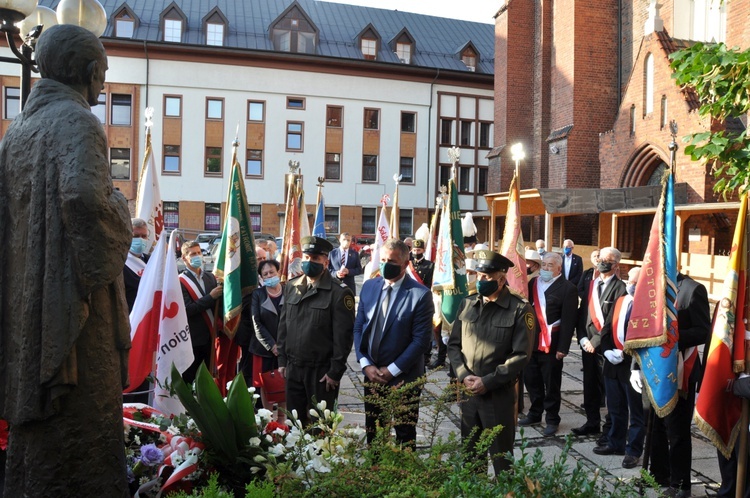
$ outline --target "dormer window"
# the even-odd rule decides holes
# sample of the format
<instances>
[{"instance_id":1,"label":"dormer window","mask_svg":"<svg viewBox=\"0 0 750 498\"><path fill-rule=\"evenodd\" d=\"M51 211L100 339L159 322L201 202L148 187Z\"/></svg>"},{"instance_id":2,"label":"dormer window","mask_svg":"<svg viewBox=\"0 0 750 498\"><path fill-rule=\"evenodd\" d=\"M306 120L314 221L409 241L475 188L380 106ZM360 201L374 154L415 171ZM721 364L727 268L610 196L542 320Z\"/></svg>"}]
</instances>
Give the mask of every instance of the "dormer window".
<instances>
[{"instance_id":1,"label":"dormer window","mask_svg":"<svg viewBox=\"0 0 750 498\"><path fill-rule=\"evenodd\" d=\"M213 46L225 46L225 40L226 28L228 24L228 20L219 9L218 7L214 7L203 19L203 31L205 32L206 40L206 45Z\"/></svg>"},{"instance_id":2,"label":"dormer window","mask_svg":"<svg viewBox=\"0 0 750 498\"><path fill-rule=\"evenodd\" d=\"M462 61L469 71L473 72L476 70L477 60L477 56L475 52L470 48L466 48L463 52L461 56Z\"/></svg>"},{"instance_id":3,"label":"dormer window","mask_svg":"<svg viewBox=\"0 0 750 498\"><path fill-rule=\"evenodd\" d=\"M271 24L272 28L270 31L275 50L287 52L314 54L316 51L318 33L318 29L302 9L300 5L295 1Z\"/></svg>"},{"instance_id":4,"label":"dormer window","mask_svg":"<svg viewBox=\"0 0 750 498\"><path fill-rule=\"evenodd\" d=\"M182 38L183 32L187 23L187 18L174 1L172 2L168 8L161 14L160 19L163 32L163 41L168 42L178 43L182 42Z\"/></svg>"},{"instance_id":5,"label":"dormer window","mask_svg":"<svg viewBox=\"0 0 750 498\"><path fill-rule=\"evenodd\" d=\"M114 36L120 38L132 38L137 27L138 19L131 9L126 4L113 13Z\"/></svg>"},{"instance_id":6,"label":"dormer window","mask_svg":"<svg viewBox=\"0 0 750 498\"><path fill-rule=\"evenodd\" d=\"M115 20L115 36L125 38L132 38L134 33L134 21L128 14L124 14Z\"/></svg>"},{"instance_id":7,"label":"dormer window","mask_svg":"<svg viewBox=\"0 0 750 498\"><path fill-rule=\"evenodd\" d=\"M363 38L361 41L361 47L362 53L364 58L368 60L375 60L377 55L377 40Z\"/></svg>"},{"instance_id":8,"label":"dormer window","mask_svg":"<svg viewBox=\"0 0 750 498\"><path fill-rule=\"evenodd\" d=\"M411 64L411 43L397 43L396 49L396 53L400 61L405 64Z\"/></svg>"}]
</instances>

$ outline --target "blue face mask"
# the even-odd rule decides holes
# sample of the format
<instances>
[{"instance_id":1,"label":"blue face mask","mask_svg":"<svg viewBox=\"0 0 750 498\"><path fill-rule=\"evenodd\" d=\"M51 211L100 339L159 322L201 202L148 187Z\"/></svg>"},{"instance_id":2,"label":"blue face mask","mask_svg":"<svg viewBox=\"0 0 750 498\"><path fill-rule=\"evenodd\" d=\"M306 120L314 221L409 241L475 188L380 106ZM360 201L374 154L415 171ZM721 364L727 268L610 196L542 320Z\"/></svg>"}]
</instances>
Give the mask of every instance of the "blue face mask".
<instances>
[{"instance_id":1,"label":"blue face mask","mask_svg":"<svg viewBox=\"0 0 750 498\"><path fill-rule=\"evenodd\" d=\"M542 281L547 282L549 282L553 277L554 276L552 271L551 270L547 270L541 269L539 272L539 277Z\"/></svg>"},{"instance_id":2,"label":"blue face mask","mask_svg":"<svg viewBox=\"0 0 750 498\"><path fill-rule=\"evenodd\" d=\"M309 277L315 278L322 274L324 268L323 264L312 261L302 261L301 265L303 273Z\"/></svg>"},{"instance_id":3,"label":"blue face mask","mask_svg":"<svg viewBox=\"0 0 750 498\"><path fill-rule=\"evenodd\" d=\"M280 278L279 276L276 276L265 279L264 280L264 285L267 287L274 287L280 283Z\"/></svg>"},{"instance_id":4,"label":"blue face mask","mask_svg":"<svg viewBox=\"0 0 750 498\"><path fill-rule=\"evenodd\" d=\"M138 237L134 237L131 242L130 251L134 254L140 256L145 252L148 242L148 241L142 238Z\"/></svg>"},{"instance_id":5,"label":"blue face mask","mask_svg":"<svg viewBox=\"0 0 750 498\"><path fill-rule=\"evenodd\" d=\"M570 247L566 247L563 249L565 256L570 255L572 252L572 248Z\"/></svg>"},{"instance_id":6,"label":"blue face mask","mask_svg":"<svg viewBox=\"0 0 750 498\"><path fill-rule=\"evenodd\" d=\"M195 269L203 268L202 267L203 263L203 259L202 256L197 255L190 258L190 266Z\"/></svg>"}]
</instances>

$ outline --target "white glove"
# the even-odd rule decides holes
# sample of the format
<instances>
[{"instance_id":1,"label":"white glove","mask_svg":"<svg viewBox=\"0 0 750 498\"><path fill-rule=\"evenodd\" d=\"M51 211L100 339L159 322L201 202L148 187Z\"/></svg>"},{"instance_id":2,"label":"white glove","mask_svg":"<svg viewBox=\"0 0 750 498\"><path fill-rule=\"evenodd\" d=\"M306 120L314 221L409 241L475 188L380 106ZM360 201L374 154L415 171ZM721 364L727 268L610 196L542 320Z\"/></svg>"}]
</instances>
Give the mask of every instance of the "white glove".
<instances>
[{"instance_id":1,"label":"white glove","mask_svg":"<svg viewBox=\"0 0 750 498\"><path fill-rule=\"evenodd\" d=\"M442 340L443 344L447 346L450 337L448 336L442 336Z\"/></svg>"},{"instance_id":2,"label":"white glove","mask_svg":"<svg viewBox=\"0 0 750 498\"><path fill-rule=\"evenodd\" d=\"M641 393L642 391L642 386L641 373L639 369L631 371L630 381L631 385L636 392Z\"/></svg>"},{"instance_id":3,"label":"white glove","mask_svg":"<svg viewBox=\"0 0 750 498\"><path fill-rule=\"evenodd\" d=\"M623 360L622 353L618 354L617 354L619 350L608 350L603 353L605 357L611 364L616 365L622 362Z\"/></svg>"}]
</instances>

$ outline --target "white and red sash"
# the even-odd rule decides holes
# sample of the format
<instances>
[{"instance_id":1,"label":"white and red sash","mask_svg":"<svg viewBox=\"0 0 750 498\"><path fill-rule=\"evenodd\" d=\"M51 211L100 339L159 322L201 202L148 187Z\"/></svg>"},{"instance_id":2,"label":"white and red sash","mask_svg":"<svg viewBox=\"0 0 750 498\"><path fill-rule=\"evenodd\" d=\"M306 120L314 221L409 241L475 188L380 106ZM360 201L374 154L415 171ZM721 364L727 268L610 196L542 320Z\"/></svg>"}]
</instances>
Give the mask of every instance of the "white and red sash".
<instances>
[{"instance_id":1,"label":"white and red sash","mask_svg":"<svg viewBox=\"0 0 750 498\"><path fill-rule=\"evenodd\" d=\"M598 292L594 292L595 285L598 280L598 278L591 281L589 290L588 309L592 322L595 326L598 334L603 329L604 320L599 297Z\"/></svg>"},{"instance_id":2,"label":"white and red sash","mask_svg":"<svg viewBox=\"0 0 750 498\"><path fill-rule=\"evenodd\" d=\"M424 282L417 272L413 265L413 261L409 261L409 263L407 267L407 273L416 281L421 285L425 285Z\"/></svg>"},{"instance_id":3,"label":"white and red sash","mask_svg":"<svg viewBox=\"0 0 750 498\"><path fill-rule=\"evenodd\" d=\"M539 279L534 279L532 283L535 307L533 307L540 327L538 346L538 350L546 353L550 353L551 339L552 332L558 331L561 319L551 324L547 323L546 310L546 298L543 292L537 284Z\"/></svg>"},{"instance_id":4,"label":"white and red sash","mask_svg":"<svg viewBox=\"0 0 750 498\"><path fill-rule=\"evenodd\" d=\"M141 277L146 267L146 262L140 257L128 252L126 261L125 265L139 277Z\"/></svg>"},{"instance_id":5,"label":"white and red sash","mask_svg":"<svg viewBox=\"0 0 750 498\"><path fill-rule=\"evenodd\" d=\"M197 301L206 294L189 276L182 272L179 277L181 283L186 289L194 301ZM210 331L215 333L215 318L211 309L206 309L201 313Z\"/></svg>"},{"instance_id":6,"label":"white and red sash","mask_svg":"<svg viewBox=\"0 0 750 498\"><path fill-rule=\"evenodd\" d=\"M613 316L613 322L612 326L613 332L613 337L616 349L624 350L624 344L626 335L627 317L633 302L633 297L628 294L619 298L615 304Z\"/></svg>"}]
</instances>

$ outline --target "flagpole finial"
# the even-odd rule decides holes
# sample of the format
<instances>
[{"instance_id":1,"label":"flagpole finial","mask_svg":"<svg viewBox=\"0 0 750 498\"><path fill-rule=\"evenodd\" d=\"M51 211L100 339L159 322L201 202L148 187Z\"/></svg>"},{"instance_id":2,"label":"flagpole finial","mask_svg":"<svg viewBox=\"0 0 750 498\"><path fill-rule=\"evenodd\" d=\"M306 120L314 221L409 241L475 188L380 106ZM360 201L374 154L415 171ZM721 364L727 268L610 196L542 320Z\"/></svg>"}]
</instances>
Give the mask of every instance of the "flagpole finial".
<instances>
[{"instance_id":1,"label":"flagpole finial","mask_svg":"<svg viewBox=\"0 0 750 498\"><path fill-rule=\"evenodd\" d=\"M317 179L318 182L317 187L321 188L324 187L325 178L321 176L320 175Z\"/></svg>"},{"instance_id":2,"label":"flagpole finial","mask_svg":"<svg viewBox=\"0 0 750 498\"><path fill-rule=\"evenodd\" d=\"M147 107L144 112L145 120L145 126L147 133L150 133L152 126L153 128L153 124L154 108L152 107Z\"/></svg>"},{"instance_id":3,"label":"flagpole finial","mask_svg":"<svg viewBox=\"0 0 750 498\"><path fill-rule=\"evenodd\" d=\"M402 179L403 175L398 174L394 174L393 177L394 180L397 186L399 186L398 185Z\"/></svg>"},{"instance_id":4,"label":"flagpole finial","mask_svg":"<svg viewBox=\"0 0 750 498\"><path fill-rule=\"evenodd\" d=\"M297 174L299 167L299 161L290 160L288 164L289 165L290 173L294 175Z\"/></svg>"},{"instance_id":5,"label":"flagpole finial","mask_svg":"<svg viewBox=\"0 0 750 498\"><path fill-rule=\"evenodd\" d=\"M390 200L390 196L388 194L384 194L381 198L380 203L385 207Z\"/></svg>"}]
</instances>

